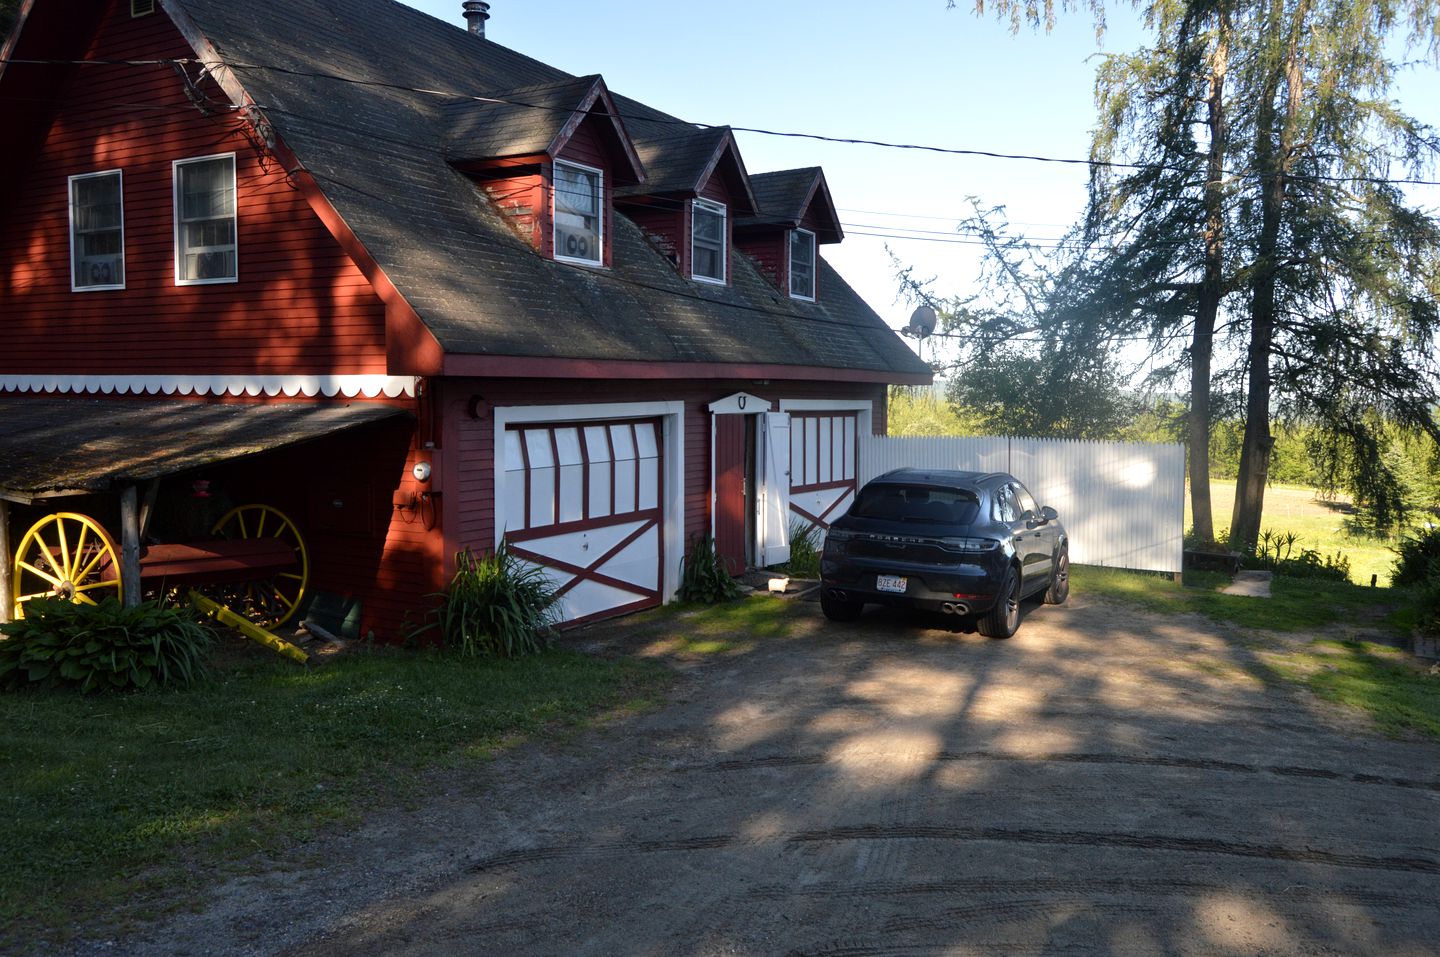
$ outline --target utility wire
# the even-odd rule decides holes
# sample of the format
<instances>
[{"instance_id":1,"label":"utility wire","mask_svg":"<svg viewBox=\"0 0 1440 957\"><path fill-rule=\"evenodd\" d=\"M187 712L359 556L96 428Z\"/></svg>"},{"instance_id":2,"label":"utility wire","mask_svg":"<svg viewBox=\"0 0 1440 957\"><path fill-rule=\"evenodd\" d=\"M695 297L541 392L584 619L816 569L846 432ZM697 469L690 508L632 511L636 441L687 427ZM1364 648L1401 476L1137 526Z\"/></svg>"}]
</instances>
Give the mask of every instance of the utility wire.
<instances>
[{"instance_id":1,"label":"utility wire","mask_svg":"<svg viewBox=\"0 0 1440 957\"><path fill-rule=\"evenodd\" d=\"M618 113L597 114L631 121L697 129L724 129L782 138L793 138L847 145L864 145L890 149L926 152L948 155L1139 171L1192 172L1188 166L1154 163L1136 163L947 147L932 145L721 124L695 123L656 113ZM518 100L417 87L377 80L367 80L349 76L238 61L209 61L193 58L142 60L112 59L67 60L63 59L24 59L10 58L0 63L27 65L125 66L200 65L207 69L223 67L235 70L265 71L309 79L319 79L427 96L572 114L573 107L531 103ZM1440 186L1440 180L1290 173L1288 179L1384 185ZM1253 175L1234 171L1225 171L1226 176ZM558 78L554 84L565 83L567 78Z\"/></svg>"},{"instance_id":2,"label":"utility wire","mask_svg":"<svg viewBox=\"0 0 1440 957\"><path fill-rule=\"evenodd\" d=\"M838 223L848 236L881 239L899 242L925 242L982 247L1003 246L1014 243L1045 252L1091 248L1098 243L1065 237L1033 237L1022 234L996 235L993 243L985 238L985 232L957 227L954 231L934 230L879 224L842 222ZM94 105L88 112L107 113L119 108L139 111L190 114L194 108L191 104L106 103ZM268 107L266 112L303 119L312 124L353 131L352 125L315 118L276 107ZM688 200L675 200L667 197L647 196L649 205L678 210L688 204ZM402 139L366 133L367 140L412 148L414 143ZM931 217L871 210L861 210L874 215L949 221L954 217ZM1194 240L1154 240L1148 244L1153 247L1182 247ZM6 97L8 102L59 103L59 99ZM124 65L163 65L179 61L112 61ZM241 112L243 107L218 103L212 106L217 111ZM1371 236L1370 245L1383 245L1389 241L1387 237ZM103 61L52 61L94 64ZM17 62L53 62L49 61L12 61Z\"/></svg>"}]
</instances>

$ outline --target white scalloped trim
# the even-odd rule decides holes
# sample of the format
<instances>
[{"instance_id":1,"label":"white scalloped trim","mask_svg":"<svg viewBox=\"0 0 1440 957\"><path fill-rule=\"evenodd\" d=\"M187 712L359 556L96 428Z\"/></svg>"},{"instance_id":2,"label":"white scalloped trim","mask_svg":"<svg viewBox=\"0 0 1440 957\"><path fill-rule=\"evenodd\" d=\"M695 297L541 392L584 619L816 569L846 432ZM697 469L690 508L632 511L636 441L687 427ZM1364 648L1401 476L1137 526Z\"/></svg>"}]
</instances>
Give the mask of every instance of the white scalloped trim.
<instances>
[{"instance_id":1,"label":"white scalloped trim","mask_svg":"<svg viewBox=\"0 0 1440 957\"><path fill-rule=\"evenodd\" d=\"M375 398L381 395L392 398L415 395L417 378L409 376L363 375L290 376L185 376L181 375L125 376L17 375L0 373L0 391L90 394L130 394L266 396L334 396Z\"/></svg>"}]
</instances>

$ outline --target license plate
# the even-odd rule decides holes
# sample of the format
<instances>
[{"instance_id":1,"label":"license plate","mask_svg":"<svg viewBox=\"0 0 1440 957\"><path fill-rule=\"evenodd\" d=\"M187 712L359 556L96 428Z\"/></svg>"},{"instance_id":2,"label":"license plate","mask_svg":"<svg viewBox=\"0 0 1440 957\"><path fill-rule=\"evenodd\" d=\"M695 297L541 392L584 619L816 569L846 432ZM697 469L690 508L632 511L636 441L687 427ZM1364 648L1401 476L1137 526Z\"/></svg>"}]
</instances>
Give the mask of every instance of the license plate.
<instances>
[{"instance_id":1,"label":"license plate","mask_svg":"<svg viewBox=\"0 0 1440 957\"><path fill-rule=\"evenodd\" d=\"M908 581L906 577L897 576L879 575L876 580L876 587L877 591L897 593L906 593Z\"/></svg>"}]
</instances>

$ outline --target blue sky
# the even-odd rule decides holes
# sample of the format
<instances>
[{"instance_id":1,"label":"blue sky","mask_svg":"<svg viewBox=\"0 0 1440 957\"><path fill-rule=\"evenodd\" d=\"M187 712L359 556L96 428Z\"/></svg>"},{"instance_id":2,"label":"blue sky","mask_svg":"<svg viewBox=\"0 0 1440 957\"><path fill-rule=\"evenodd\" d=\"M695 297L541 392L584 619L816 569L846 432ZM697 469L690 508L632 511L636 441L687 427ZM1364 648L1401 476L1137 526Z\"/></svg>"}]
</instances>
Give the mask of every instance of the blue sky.
<instances>
[{"instance_id":1,"label":"blue sky","mask_svg":"<svg viewBox=\"0 0 1440 957\"><path fill-rule=\"evenodd\" d=\"M575 74L602 73L610 88L694 122L1019 154L1084 158L1093 121L1093 57L1103 50L1122 53L1139 45L1144 35L1128 7L1115 7L1100 47L1087 15L1062 16L1052 34L1009 33L1008 26L972 15L967 0L948 10L944 0L893 0L887 5L856 0L730 0L722 5L648 0L608 3L573 0L492 0L487 35L493 40ZM976 247L948 241L974 195L986 206L1003 205L1018 229L1037 239L1058 237L1083 207L1085 167L965 157L741 133L737 139L750 172L823 165L848 238L821 251L893 328L904 325L910 308L895 301L896 283L886 244L923 276L935 276L937 293L966 294L974 288ZM1433 67L1405 83L1402 105L1423 119L1440 122L1440 88ZM410 5L460 26L460 0L414 0ZM929 230L928 238L896 239L862 234Z\"/></svg>"}]
</instances>

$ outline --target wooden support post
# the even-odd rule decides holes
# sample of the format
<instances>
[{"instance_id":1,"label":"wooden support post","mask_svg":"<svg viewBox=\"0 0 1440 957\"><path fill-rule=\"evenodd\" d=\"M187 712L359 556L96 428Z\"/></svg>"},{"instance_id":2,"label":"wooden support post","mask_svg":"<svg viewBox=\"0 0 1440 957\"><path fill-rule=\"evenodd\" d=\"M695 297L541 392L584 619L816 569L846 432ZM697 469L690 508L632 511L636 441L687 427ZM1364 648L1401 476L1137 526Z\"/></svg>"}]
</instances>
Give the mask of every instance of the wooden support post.
<instances>
[{"instance_id":1,"label":"wooden support post","mask_svg":"<svg viewBox=\"0 0 1440 957\"><path fill-rule=\"evenodd\" d=\"M137 487L133 484L125 486L121 494L121 586L123 606L134 607L140 603L141 595L140 566L140 529Z\"/></svg>"},{"instance_id":2,"label":"wooden support post","mask_svg":"<svg viewBox=\"0 0 1440 957\"><path fill-rule=\"evenodd\" d=\"M0 623L10 622L13 602L12 559L9 531L9 502L0 498Z\"/></svg>"}]
</instances>

